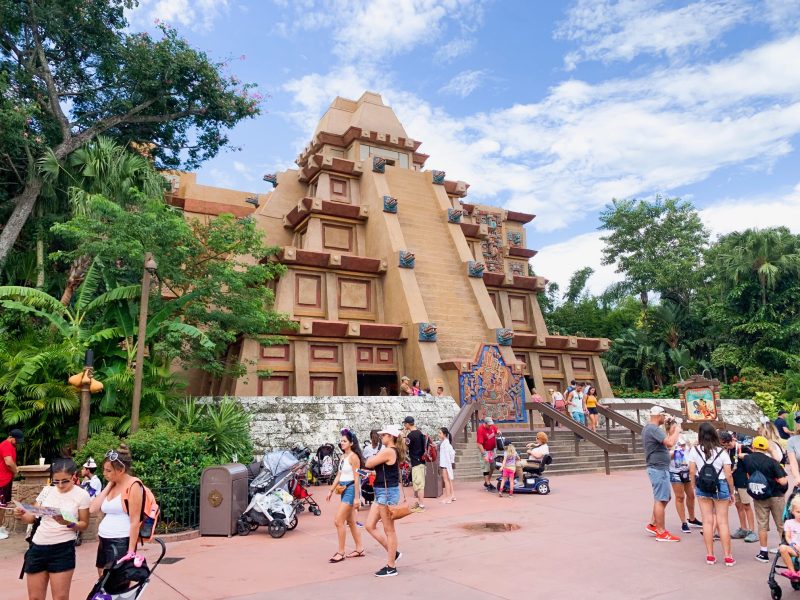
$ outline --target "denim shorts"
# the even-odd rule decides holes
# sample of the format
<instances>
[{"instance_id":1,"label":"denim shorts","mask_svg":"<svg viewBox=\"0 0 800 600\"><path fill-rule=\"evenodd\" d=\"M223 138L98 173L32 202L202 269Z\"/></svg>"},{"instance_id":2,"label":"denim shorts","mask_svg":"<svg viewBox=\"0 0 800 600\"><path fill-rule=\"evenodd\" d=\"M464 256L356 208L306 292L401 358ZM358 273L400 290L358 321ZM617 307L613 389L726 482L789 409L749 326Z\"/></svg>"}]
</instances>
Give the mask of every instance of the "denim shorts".
<instances>
[{"instance_id":1,"label":"denim shorts","mask_svg":"<svg viewBox=\"0 0 800 600\"><path fill-rule=\"evenodd\" d=\"M670 484L685 484L690 482L689 475L688 471L680 472L678 473L670 471Z\"/></svg>"},{"instance_id":2,"label":"denim shorts","mask_svg":"<svg viewBox=\"0 0 800 600\"><path fill-rule=\"evenodd\" d=\"M398 504L400 499L400 488L399 487L385 488L375 488L375 502L379 505L386 505L393 506Z\"/></svg>"},{"instance_id":3,"label":"denim shorts","mask_svg":"<svg viewBox=\"0 0 800 600\"><path fill-rule=\"evenodd\" d=\"M730 500L730 494L727 482L724 480L718 480L718 491L715 493L708 493L701 490L697 486L695 489L695 493L698 498L709 498L717 500Z\"/></svg>"},{"instance_id":4,"label":"denim shorts","mask_svg":"<svg viewBox=\"0 0 800 600\"><path fill-rule=\"evenodd\" d=\"M651 483L654 499L655 501L668 502L671 498L671 491L670 476L667 469L658 469L650 467L647 467L647 473Z\"/></svg>"},{"instance_id":5,"label":"denim shorts","mask_svg":"<svg viewBox=\"0 0 800 600\"><path fill-rule=\"evenodd\" d=\"M345 489L341 495L341 502L352 506L354 504L355 496L355 486L353 482L345 483Z\"/></svg>"}]
</instances>

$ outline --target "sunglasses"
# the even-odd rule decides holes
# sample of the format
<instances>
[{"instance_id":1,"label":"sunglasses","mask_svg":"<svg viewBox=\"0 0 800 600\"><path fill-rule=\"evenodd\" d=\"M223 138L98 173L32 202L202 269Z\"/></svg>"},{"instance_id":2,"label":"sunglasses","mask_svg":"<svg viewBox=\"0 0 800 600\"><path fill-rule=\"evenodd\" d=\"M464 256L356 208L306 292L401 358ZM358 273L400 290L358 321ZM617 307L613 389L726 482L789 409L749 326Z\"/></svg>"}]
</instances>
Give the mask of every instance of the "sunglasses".
<instances>
[{"instance_id":1,"label":"sunglasses","mask_svg":"<svg viewBox=\"0 0 800 600\"><path fill-rule=\"evenodd\" d=\"M51 484L55 486L60 485L65 485L69 483L72 483L72 479L65 479L61 480L53 480Z\"/></svg>"},{"instance_id":2,"label":"sunglasses","mask_svg":"<svg viewBox=\"0 0 800 600\"><path fill-rule=\"evenodd\" d=\"M113 462L115 461L120 463L120 464L124 466L124 463L120 460L118 452L114 450L110 450L105 454L105 458L107 458L111 461Z\"/></svg>"}]
</instances>

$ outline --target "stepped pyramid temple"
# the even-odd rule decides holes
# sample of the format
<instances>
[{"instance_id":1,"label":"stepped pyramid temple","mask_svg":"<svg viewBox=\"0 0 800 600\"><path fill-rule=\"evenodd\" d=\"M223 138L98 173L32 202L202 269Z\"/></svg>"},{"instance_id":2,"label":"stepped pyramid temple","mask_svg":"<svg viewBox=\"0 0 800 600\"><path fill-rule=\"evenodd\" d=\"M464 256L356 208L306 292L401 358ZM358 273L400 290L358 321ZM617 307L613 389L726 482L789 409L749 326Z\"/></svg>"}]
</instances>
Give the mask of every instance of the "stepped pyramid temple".
<instances>
[{"instance_id":1,"label":"stepped pyramid temple","mask_svg":"<svg viewBox=\"0 0 800 600\"><path fill-rule=\"evenodd\" d=\"M299 325L284 345L262 346L257 340L245 339L234 349L240 360L250 365L250 375L236 380L192 381L191 393L245 396L354 396L397 395L401 376L407 375L435 393L439 387L462 403L479 400L482 411L501 421L526 421L523 405L535 387L543 396L549 388L563 389L571 379L593 383L604 398L612 395L599 355L609 348L607 339L549 335L537 299L547 280L529 274L528 262L537 252L527 247L525 227L535 216L476 203L467 198L468 183L446 179L445 172L427 168L428 156L418 151L422 142L410 138L392 109L375 93L365 93L356 101L337 97L319 123L310 143L296 159L298 168L263 177L273 188L266 196L198 185L193 174L174 173L170 202L184 210L188 218L206 219L222 213L255 217L269 244L282 247L278 259L289 268L276 284L276 310L290 314Z\"/></svg>"}]
</instances>

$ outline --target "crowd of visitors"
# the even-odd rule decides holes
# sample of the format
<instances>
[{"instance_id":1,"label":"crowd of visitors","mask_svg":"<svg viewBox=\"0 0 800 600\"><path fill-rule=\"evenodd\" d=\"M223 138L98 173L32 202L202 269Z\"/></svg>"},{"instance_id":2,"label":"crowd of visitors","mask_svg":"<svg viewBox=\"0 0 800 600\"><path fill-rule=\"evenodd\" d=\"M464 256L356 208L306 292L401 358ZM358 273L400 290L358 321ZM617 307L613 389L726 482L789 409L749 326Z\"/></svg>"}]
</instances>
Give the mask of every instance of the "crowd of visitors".
<instances>
[{"instance_id":1,"label":"crowd of visitors","mask_svg":"<svg viewBox=\"0 0 800 600\"><path fill-rule=\"evenodd\" d=\"M531 402L547 402L556 410L562 413L567 417L596 432L599 425L599 409L600 403L596 388L589 383L572 380L563 392L554 388L548 389L549 400L544 398L535 388L531 392ZM550 427L552 419L549 415L543 415L544 427Z\"/></svg>"}]
</instances>

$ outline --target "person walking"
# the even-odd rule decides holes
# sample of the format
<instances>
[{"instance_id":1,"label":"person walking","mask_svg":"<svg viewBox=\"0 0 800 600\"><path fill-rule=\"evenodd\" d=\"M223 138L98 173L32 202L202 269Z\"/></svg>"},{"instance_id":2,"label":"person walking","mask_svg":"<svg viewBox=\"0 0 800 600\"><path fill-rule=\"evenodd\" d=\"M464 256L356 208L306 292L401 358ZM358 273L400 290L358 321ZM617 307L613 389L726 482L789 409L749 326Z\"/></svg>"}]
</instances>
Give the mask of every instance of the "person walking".
<instances>
[{"instance_id":1,"label":"person walking","mask_svg":"<svg viewBox=\"0 0 800 600\"><path fill-rule=\"evenodd\" d=\"M13 513L21 521L34 527L30 545L25 554L23 570L27 577L28 600L45 600L49 584L52 600L69 600L71 584L76 562L75 540L76 533L88 528L90 498L88 493L74 483L73 477L78 468L72 459L56 459L52 466L52 483L56 490L46 494L40 506L61 511L57 516L37 516L19 507Z\"/></svg>"},{"instance_id":2,"label":"person walking","mask_svg":"<svg viewBox=\"0 0 800 600\"><path fill-rule=\"evenodd\" d=\"M549 392L551 399L551 403L554 409L562 413L566 414L566 405L563 394L559 390L555 389L550 389ZM557 420L554 424L558 426Z\"/></svg>"},{"instance_id":3,"label":"person walking","mask_svg":"<svg viewBox=\"0 0 800 600\"><path fill-rule=\"evenodd\" d=\"M589 387L585 400L585 404L588 415L588 426L593 431L597 431L599 420L598 401L596 389L593 387Z\"/></svg>"},{"instance_id":4,"label":"person walking","mask_svg":"<svg viewBox=\"0 0 800 600\"><path fill-rule=\"evenodd\" d=\"M365 557L365 552L356 519L356 508L361 504L361 493L360 478L357 471L364 466L364 461L356 434L345 428L341 430L340 447L344 453L339 465L339 469L325 500L329 502L334 492L342 497L334 521L338 539L338 551L329 559L329 563L338 563L347 558ZM355 544L355 550L345 556L346 534L346 525L348 525Z\"/></svg>"},{"instance_id":5,"label":"person walking","mask_svg":"<svg viewBox=\"0 0 800 600\"><path fill-rule=\"evenodd\" d=\"M444 494L448 499L440 501L443 503L449 504L456 500L454 490L454 473L453 468L456 457L455 451L452 445L452 437L447 427L442 427L439 431L439 437L440 441L439 450L439 467L443 482Z\"/></svg>"},{"instance_id":6,"label":"person walking","mask_svg":"<svg viewBox=\"0 0 800 600\"><path fill-rule=\"evenodd\" d=\"M411 507L412 512L422 512L425 510L424 501L424 495L426 466L422 459L425 452L425 436L416 428L413 416L406 416L403 423L408 447L409 460L411 465L412 483L414 494L416 497L416 503Z\"/></svg>"},{"instance_id":7,"label":"person walking","mask_svg":"<svg viewBox=\"0 0 800 600\"><path fill-rule=\"evenodd\" d=\"M580 387L573 387L568 393L566 397L566 404L567 402L569 412L573 420L584 426L586 425L586 406L585 397Z\"/></svg>"},{"instance_id":8,"label":"person walking","mask_svg":"<svg viewBox=\"0 0 800 600\"><path fill-rule=\"evenodd\" d=\"M388 425L378 432L381 437L383 448L379 453L366 461L366 468L376 470L375 484L375 501L371 506L365 526L368 532L387 552L387 564L374 574L378 577L389 577L398 575L396 563L403 555L398 549L398 540L390 508L400 502L400 472L399 465L406 459L406 446L399 429L393 425ZM378 532L376 523L380 520L383 526L383 533Z\"/></svg>"},{"instance_id":9,"label":"person walking","mask_svg":"<svg viewBox=\"0 0 800 600\"><path fill-rule=\"evenodd\" d=\"M478 427L476 434L477 444L481 453L484 479L484 488L488 491L496 491L496 487L491 482L491 478L494 471L494 452L496 448L496 441L499 430L494 424L493 419L487 416Z\"/></svg>"},{"instance_id":10,"label":"person walking","mask_svg":"<svg viewBox=\"0 0 800 600\"><path fill-rule=\"evenodd\" d=\"M743 539L749 543L757 542L758 538L754 524L754 514L752 500L747 491L747 474L742 462L745 455L752 452L748 449L743 447L731 432L724 431L720 433L720 441L728 452L732 462L733 480L735 491L734 498L739 520L739 528L731 534L732 539Z\"/></svg>"},{"instance_id":11,"label":"person walking","mask_svg":"<svg viewBox=\"0 0 800 600\"><path fill-rule=\"evenodd\" d=\"M122 560L134 559L135 563L142 559L136 552L141 522L141 515L144 498L144 487L141 482L131 474L133 461L127 445L121 443L118 449L107 452L103 461L103 474L108 483L101 493L93 499L89 509L91 513L103 512L104 517L100 523L98 531L98 547L96 561L97 572L102 575L103 570Z\"/></svg>"},{"instance_id":12,"label":"person walking","mask_svg":"<svg viewBox=\"0 0 800 600\"><path fill-rule=\"evenodd\" d=\"M666 433L662 426L665 421L665 410L659 406L653 406L650 411L650 421L642 430L642 441L646 456L647 472L652 488L654 500L653 509L650 521L645 528L646 532L654 536L658 542L677 542L681 539L667 531L665 527L665 515L666 507L671 498L670 488L669 465L670 460L669 451L676 443L681 432L680 422L671 422L669 429Z\"/></svg>"},{"instance_id":13,"label":"person walking","mask_svg":"<svg viewBox=\"0 0 800 600\"><path fill-rule=\"evenodd\" d=\"M22 431L18 429L12 429L6 439L0 443L0 508L7 506L12 500L12 495L13 479L18 472L17 459L17 445L21 444L24 439L24 435ZM9 534L4 524L5 513L0 521L0 540L8 538Z\"/></svg>"},{"instance_id":14,"label":"person walking","mask_svg":"<svg viewBox=\"0 0 800 600\"><path fill-rule=\"evenodd\" d=\"M549 403L549 401L545 400L538 392L536 389L532 389L531 398L531 402L538 403L542 403L546 402ZM552 420L550 416L542 413L542 419L545 427L549 428L551 426Z\"/></svg>"},{"instance_id":15,"label":"person walking","mask_svg":"<svg viewBox=\"0 0 800 600\"><path fill-rule=\"evenodd\" d=\"M695 491L703 518L703 536L707 552L706 563L710 565L717 563L713 548L715 524L718 531L724 554L724 565L731 568L736 562L732 555L731 540L728 515L730 505L734 502L733 494L735 490L733 482L730 457L727 451L722 445L716 429L709 423L703 421L698 428L698 442L688 454L690 477L695 483Z\"/></svg>"},{"instance_id":16,"label":"person walking","mask_svg":"<svg viewBox=\"0 0 800 600\"><path fill-rule=\"evenodd\" d=\"M756 436L752 443L753 453L745 456L742 462L748 476L748 492L754 500L755 516L758 527L758 533L760 548L755 558L761 562L769 562L768 538L770 514L779 532L783 527L783 513L785 506L785 500L784 495L788 487L788 479L785 471L779 462L770 455L770 445L769 440L762 436Z\"/></svg>"},{"instance_id":17,"label":"person walking","mask_svg":"<svg viewBox=\"0 0 800 600\"><path fill-rule=\"evenodd\" d=\"M681 434L676 445L670 453L671 458L669 467L670 481L675 498L676 511L682 524L681 529L683 533L691 533L690 526L702 527L702 522L696 519L695 510L695 496L694 485L690 478L687 454L689 450L687 441ZM689 519L685 518L688 510Z\"/></svg>"}]
</instances>

